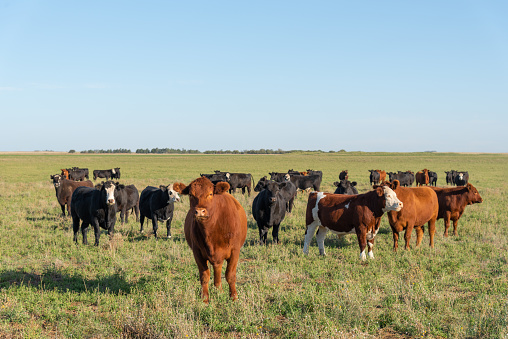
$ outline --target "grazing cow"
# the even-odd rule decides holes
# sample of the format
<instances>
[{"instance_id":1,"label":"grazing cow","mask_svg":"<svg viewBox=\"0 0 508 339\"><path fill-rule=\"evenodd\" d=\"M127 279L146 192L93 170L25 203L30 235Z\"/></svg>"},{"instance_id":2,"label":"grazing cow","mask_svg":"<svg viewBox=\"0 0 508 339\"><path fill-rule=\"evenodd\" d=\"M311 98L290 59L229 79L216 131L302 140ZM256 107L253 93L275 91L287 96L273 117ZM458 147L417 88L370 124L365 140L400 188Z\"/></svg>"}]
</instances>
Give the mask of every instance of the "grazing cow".
<instances>
[{"instance_id":1,"label":"grazing cow","mask_svg":"<svg viewBox=\"0 0 508 339\"><path fill-rule=\"evenodd\" d=\"M434 248L434 243L435 223L438 216L439 206L437 196L431 187L422 187L408 188L400 186L400 182L396 180L392 183L388 182L382 183L394 191L405 206L399 211L391 211L387 213L388 218L393 234L394 246L393 248L396 252L398 247L399 232L405 230L405 248L409 250L412 230L415 228L417 233L416 246L420 245L423 236L425 223L428 223L430 242L430 247Z\"/></svg>"},{"instance_id":2,"label":"grazing cow","mask_svg":"<svg viewBox=\"0 0 508 339\"><path fill-rule=\"evenodd\" d=\"M153 231L156 239L158 237L157 233L158 227L158 221L166 221L167 233L167 237L171 238L171 223L173 218L174 206L174 201L180 201L180 198L177 192L173 189L173 185L166 186L162 185L157 188L152 186L148 186L142 191L139 202L140 212L140 232L143 232L143 226L145 217L152 220Z\"/></svg>"},{"instance_id":3,"label":"grazing cow","mask_svg":"<svg viewBox=\"0 0 508 339\"><path fill-rule=\"evenodd\" d=\"M214 273L214 284L217 288L221 289L221 274L223 261L227 260L227 266L225 276L230 288L230 296L234 301L238 298L236 288L236 270L239 259L240 250L245 241L247 233L247 216L242 206L232 195L228 194L229 184L221 182L214 185L208 179L201 177L193 181L187 186L182 183L174 183L174 189L181 194L190 196L190 208L186 216L184 229L186 240L193 253L199 271L203 302L208 303L209 299L208 287L210 276L209 262L213 267Z\"/></svg>"},{"instance_id":4,"label":"grazing cow","mask_svg":"<svg viewBox=\"0 0 508 339\"><path fill-rule=\"evenodd\" d=\"M111 169L107 169L109 170L94 170L93 173L93 180L95 180L98 178L104 178L107 180L113 178L113 170Z\"/></svg>"},{"instance_id":5,"label":"grazing cow","mask_svg":"<svg viewBox=\"0 0 508 339\"><path fill-rule=\"evenodd\" d=\"M319 228L316 238L320 254L325 256L324 240L328 231L341 235L356 233L360 248L360 259L365 261L366 257L365 250L368 244L368 257L374 258L373 251L374 239L379 229L379 221L384 212L389 211L400 211L404 204L398 199L396 194L388 187L374 186L374 190L363 194L355 195L343 195L331 194L320 192L311 192L308 199L306 214L306 230L303 250L304 254L308 254L309 249L309 245L317 228Z\"/></svg>"},{"instance_id":6,"label":"grazing cow","mask_svg":"<svg viewBox=\"0 0 508 339\"><path fill-rule=\"evenodd\" d=\"M339 179L340 181L343 180L348 180L348 170L345 170L341 171L339 175Z\"/></svg>"},{"instance_id":7,"label":"grazing cow","mask_svg":"<svg viewBox=\"0 0 508 339\"><path fill-rule=\"evenodd\" d=\"M438 177L436 172L428 170L429 181L429 185L432 186L437 186L437 183Z\"/></svg>"},{"instance_id":8,"label":"grazing cow","mask_svg":"<svg viewBox=\"0 0 508 339\"><path fill-rule=\"evenodd\" d=\"M335 194L339 194L354 195L358 194L358 191L356 187L354 187L358 184L355 181L351 182L345 179L343 179L338 182L334 182L333 185L337 187L337 188L334 193Z\"/></svg>"},{"instance_id":9,"label":"grazing cow","mask_svg":"<svg viewBox=\"0 0 508 339\"><path fill-rule=\"evenodd\" d=\"M133 208L136 216L136 222L139 222L140 209L139 207L140 197L139 193L137 189L134 185L128 185L126 186L117 182L116 183L115 195L115 199L117 206L117 210L120 211L120 217L122 226L126 222L128 222L129 211Z\"/></svg>"},{"instance_id":10,"label":"grazing cow","mask_svg":"<svg viewBox=\"0 0 508 339\"><path fill-rule=\"evenodd\" d=\"M285 181L289 181L293 183L297 189L302 190L312 189L319 192L322 179L321 175L315 174L310 174L306 176L302 175L292 175L286 174Z\"/></svg>"},{"instance_id":11,"label":"grazing cow","mask_svg":"<svg viewBox=\"0 0 508 339\"><path fill-rule=\"evenodd\" d=\"M73 221L74 240L77 244L77 236L80 226L80 220L82 221L81 225L81 229L83 237L83 244L87 245L87 236L88 226L93 225L95 236L95 246L99 246L100 227L107 230L109 235L113 234L116 220L115 185L112 181L107 181L102 186L100 190L88 187L78 187L73 191L71 206L71 213Z\"/></svg>"},{"instance_id":12,"label":"grazing cow","mask_svg":"<svg viewBox=\"0 0 508 339\"><path fill-rule=\"evenodd\" d=\"M429 172L427 169L423 169L422 171L417 172L415 176L416 186L421 186L430 184L429 183Z\"/></svg>"},{"instance_id":13,"label":"grazing cow","mask_svg":"<svg viewBox=\"0 0 508 339\"><path fill-rule=\"evenodd\" d=\"M278 236L280 223L284 220L285 215L289 201L288 198L293 199L296 192L296 188L292 183L288 181L280 183L273 181L266 181L262 190L254 199L252 206L252 214L258 225L260 240L261 243L266 243L268 230L269 228L273 228L272 233L274 243L279 243L279 238Z\"/></svg>"},{"instance_id":14,"label":"grazing cow","mask_svg":"<svg viewBox=\"0 0 508 339\"><path fill-rule=\"evenodd\" d=\"M77 182L72 180L65 179L62 175L57 174L49 176L53 182L55 188L57 200L61 207L62 214L65 218L65 205L67 205L68 215L72 214L71 213L71 201L72 195L75 189L80 186L93 187L93 183L90 180Z\"/></svg>"},{"instance_id":15,"label":"grazing cow","mask_svg":"<svg viewBox=\"0 0 508 339\"><path fill-rule=\"evenodd\" d=\"M380 183L380 173L376 170L369 170L370 174L369 180L371 185L376 185Z\"/></svg>"},{"instance_id":16,"label":"grazing cow","mask_svg":"<svg viewBox=\"0 0 508 339\"><path fill-rule=\"evenodd\" d=\"M468 184L469 176L468 172L466 171L457 171L457 172L454 178L454 182L456 186L465 186Z\"/></svg>"},{"instance_id":17,"label":"grazing cow","mask_svg":"<svg viewBox=\"0 0 508 339\"><path fill-rule=\"evenodd\" d=\"M464 187L442 188L432 187L437 194L439 205L438 219L444 219L444 223L445 227L444 236L448 236L448 230L450 226L450 220L452 220L454 229L453 234L458 235L457 230L458 222L464 211L466 206L476 203L482 203L483 200L476 188L472 184L468 184Z\"/></svg>"}]
</instances>

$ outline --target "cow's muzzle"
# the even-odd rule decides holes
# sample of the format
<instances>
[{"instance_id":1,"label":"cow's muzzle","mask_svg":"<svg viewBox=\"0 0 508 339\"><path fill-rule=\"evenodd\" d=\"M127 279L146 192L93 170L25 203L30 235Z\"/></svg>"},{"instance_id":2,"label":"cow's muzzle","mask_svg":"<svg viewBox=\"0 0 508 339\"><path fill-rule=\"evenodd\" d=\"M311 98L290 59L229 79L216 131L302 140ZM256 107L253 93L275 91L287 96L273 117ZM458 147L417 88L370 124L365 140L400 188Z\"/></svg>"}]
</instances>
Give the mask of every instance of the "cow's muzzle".
<instances>
[{"instance_id":1,"label":"cow's muzzle","mask_svg":"<svg viewBox=\"0 0 508 339\"><path fill-rule=\"evenodd\" d=\"M107 202L108 205L114 205L115 204L115 200L113 199L108 199Z\"/></svg>"},{"instance_id":2,"label":"cow's muzzle","mask_svg":"<svg viewBox=\"0 0 508 339\"><path fill-rule=\"evenodd\" d=\"M195 211L195 215L196 219L201 220L199 219L204 219L208 218L208 213L206 209L202 208L196 208Z\"/></svg>"}]
</instances>

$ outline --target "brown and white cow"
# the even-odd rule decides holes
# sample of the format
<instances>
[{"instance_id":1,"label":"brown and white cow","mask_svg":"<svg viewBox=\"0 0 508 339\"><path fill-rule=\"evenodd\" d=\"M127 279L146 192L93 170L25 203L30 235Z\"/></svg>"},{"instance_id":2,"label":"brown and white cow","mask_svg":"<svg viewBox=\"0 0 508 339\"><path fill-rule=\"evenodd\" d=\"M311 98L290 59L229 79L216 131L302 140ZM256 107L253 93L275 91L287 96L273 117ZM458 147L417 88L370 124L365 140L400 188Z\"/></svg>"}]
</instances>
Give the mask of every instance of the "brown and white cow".
<instances>
[{"instance_id":1,"label":"brown and white cow","mask_svg":"<svg viewBox=\"0 0 508 339\"><path fill-rule=\"evenodd\" d=\"M430 184L429 183L429 173L428 169L423 169L423 170L416 173L415 176L416 186L421 186Z\"/></svg>"},{"instance_id":2,"label":"brown and white cow","mask_svg":"<svg viewBox=\"0 0 508 339\"><path fill-rule=\"evenodd\" d=\"M236 270L239 258L240 250L245 241L247 232L247 219L245 211L238 201L228 192L230 185L225 182L218 182L215 186L208 178L203 177L193 180L188 186L182 183L175 183L172 188L179 193L190 197L190 208L186 216L184 230L186 240L193 252L199 271L202 288L202 297L204 302L208 304L209 298L208 287L210 276L209 262L214 268L214 284L217 288L221 288L221 273L223 261L227 260L227 266L225 276L230 288L230 296L233 300L237 299L236 282Z\"/></svg>"},{"instance_id":3,"label":"brown and white cow","mask_svg":"<svg viewBox=\"0 0 508 339\"><path fill-rule=\"evenodd\" d=\"M415 228L417 233L416 246L420 246L424 231L424 225L428 223L430 242L430 247L434 248L435 223L438 216L439 206L437 196L432 188L428 187L402 187L397 179L392 182L386 182L382 185L386 185L393 189L399 199L403 202L404 206L400 211L391 211L387 213L388 219L393 232L394 246L394 252L398 247L399 232L405 230L405 248L409 250L412 230Z\"/></svg>"},{"instance_id":4,"label":"brown and white cow","mask_svg":"<svg viewBox=\"0 0 508 339\"><path fill-rule=\"evenodd\" d=\"M375 186L373 191L357 195L350 195L332 194L320 192L311 192L308 199L306 214L306 230L303 251L307 255L309 250L309 245L317 228L319 227L316 238L319 249L321 255L325 255L324 240L328 231L341 235L356 233L358 238L360 249L360 259L365 261L366 257L365 250L368 244L368 254L370 258L374 258L373 251L374 239L379 229L379 221L384 212L389 211L400 211L404 204L398 199L394 191L388 187Z\"/></svg>"},{"instance_id":5,"label":"brown and white cow","mask_svg":"<svg viewBox=\"0 0 508 339\"><path fill-rule=\"evenodd\" d=\"M444 218L445 227L444 236L448 236L448 230L450 226L450 220L453 220L454 235L457 235L457 231L458 221L463 213L466 206L476 203L482 203L483 200L478 191L472 184L468 183L466 186L447 188L431 187L436 193L438 198L439 208L438 219Z\"/></svg>"}]
</instances>

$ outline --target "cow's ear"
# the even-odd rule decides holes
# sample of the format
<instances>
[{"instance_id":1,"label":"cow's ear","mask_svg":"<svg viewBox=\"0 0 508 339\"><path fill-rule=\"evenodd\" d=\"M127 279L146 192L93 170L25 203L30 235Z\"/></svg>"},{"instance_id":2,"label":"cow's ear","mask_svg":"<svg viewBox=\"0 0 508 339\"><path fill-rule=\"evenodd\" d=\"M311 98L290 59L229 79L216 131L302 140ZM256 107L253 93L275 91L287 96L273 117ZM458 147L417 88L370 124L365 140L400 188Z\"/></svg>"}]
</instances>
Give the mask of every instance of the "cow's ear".
<instances>
[{"instance_id":1,"label":"cow's ear","mask_svg":"<svg viewBox=\"0 0 508 339\"><path fill-rule=\"evenodd\" d=\"M400 187L400 183L399 180L394 180L391 186L392 189L395 190L399 187Z\"/></svg>"},{"instance_id":2,"label":"cow's ear","mask_svg":"<svg viewBox=\"0 0 508 339\"><path fill-rule=\"evenodd\" d=\"M180 194L187 195L189 194L189 187L182 183L174 183L173 186L173 190Z\"/></svg>"},{"instance_id":3,"label":"cow's ear","mask_svg":"<svg viewBox=\"0 0 508 339\"><path fill-rule=\"evenodd\" d=\"M332 184L337 187L339 186L339 182L337 181Z\"/></svg>"},{"instance_id":4,"label":"cow's ear","mask_svg":"<svg viewBox=\"0 0 508 339\"><path fill-rule=\"evenodd\" d=\"M375 189L378 196L381 197L384 195L384 188L381 186L376 186Z\"/></svg>"},{"instance_id":5,"label":"cow's ear","mask_svg":"<svg viewBox=\"0 0 508 339\"><path fill-rule=\"evenodd\" d=\"M353 186L356 186L357 184L357 182L351 182L352 187Z\"/></svg>"},{"instance_id":6,"label":"cow's ear","mask_svg":"<svg viewBox=\"0 0 508 339\"><path fill-rule=\"evenodd\" d=\"M222 194L226 192L230 189L230 187L229 183L225 182L219 182L215 185L214 190L214 194Z\"/></svg>"},{"instance_id":7,"label":"cow's ear","mask_svg":"<svg viewBox=\"0 0 508 339\"><path fill-rule=\"evenodd\" d=\"M168 188L164 185L159 185L159 189L163 190L161 191L166 191L167 189Z\"/></svg>"}]
</instances>

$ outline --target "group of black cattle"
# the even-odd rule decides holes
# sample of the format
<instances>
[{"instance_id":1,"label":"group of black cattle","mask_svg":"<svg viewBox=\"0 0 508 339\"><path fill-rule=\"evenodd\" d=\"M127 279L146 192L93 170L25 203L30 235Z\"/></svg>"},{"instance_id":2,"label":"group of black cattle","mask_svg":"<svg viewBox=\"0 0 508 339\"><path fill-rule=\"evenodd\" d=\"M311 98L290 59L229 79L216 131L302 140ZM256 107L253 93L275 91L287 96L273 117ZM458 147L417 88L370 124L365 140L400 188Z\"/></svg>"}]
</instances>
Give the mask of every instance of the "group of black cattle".
<instances>
[{"instance_id":1,"label":"group of black cattle","mask_svg":"<svg viewBox=\"0 0 508 339\"><path fill-rule=\"evenodd\" d=\"M89 178L89 169L87 168L71 167L73 168L62 169L61 175L63 175L67 178L71 180L78 181L82 181ZM114 169L100 170L93 170L93 180L97 180L97 178L105 178L106 180L113 179L120 179L121 174L120 172L120 168L112 168Z\"/></svg>"},{"instance_id":2,"label":"group of black cattle","mask_svg":"<svg viewBox=\"0 0 508 339\"><path fill-rule=\"evenodd\" d=\"M134 185L124 185L107 179L120 179L120 168L105 170L93 170L94 178L105 178L109 181L94 185L89 181L85 183L84 178L88 178L88 169L74 167L69 170L69 178L83 177L79 183L75 180L66 180L63 174L51 176L62 211L65 216L64 203L70 205L69 212L73 219L74 240L76 242L81 220L81 229L83 236L83 243L87 243L86 232L90 224L95 230L95 245L99 245L99 227L106 229L110 235L114 230L116 215L119 211L122 224L128 219L129 211L133 210L136 215L136 221L140 221L142 233L145 218L151 219L155 237L157 237L158 221L166 222L167 236L171 237L171 222L173 218L174 202L179 200L179 195L172 189L172 185L155 187L147 186L140 194ZM308 170L302 173L291 169L286 172L269 172L270 179L265 176L260 179L254 189L258 194L252 203L252 214L258 225L261 243L266 243L268 230L272 228L273 241L277 244L280 223L284 220L286 212L291 212L297 191L311 189L319 192L322 179L322 171ZM225 172L216 170L214 174L199 174L211 180L213 184L226 181L230 186L230 193L235 193L236 189L247 190L249 197L254 180L251 174ZM348 170L339 173L339 181L332 183L337 187L334 194L358 194L356 187L357 183L348 180ZM402 185L412 186L415 176L409 171L399 173L388 172L390 181L399 180ZM452 171L446 172L447 184L466 185L468 178L463 177L465 172ZM61 196L70 190L65 187L70 187L71 196L64 200ZM429 177L433 176L437 182L437 173L429 171ZM372 173L379 173L372 169L371 174L372 182Z\"/></svg>"}]
</instances>

